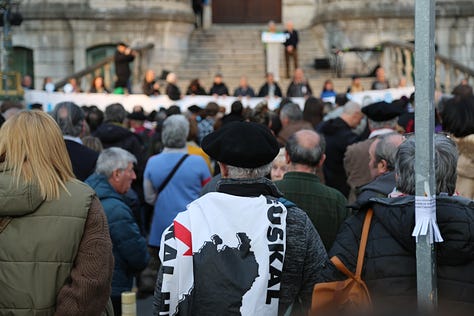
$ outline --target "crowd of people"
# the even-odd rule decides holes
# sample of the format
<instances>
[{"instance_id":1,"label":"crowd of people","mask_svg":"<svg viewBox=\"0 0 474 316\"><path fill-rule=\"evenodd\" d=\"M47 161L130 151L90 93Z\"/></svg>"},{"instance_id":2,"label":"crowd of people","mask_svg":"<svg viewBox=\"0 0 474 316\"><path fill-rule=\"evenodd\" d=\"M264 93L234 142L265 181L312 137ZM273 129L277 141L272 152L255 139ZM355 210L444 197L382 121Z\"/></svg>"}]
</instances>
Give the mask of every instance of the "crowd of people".
<instances>
[{"instance_id":1,"label":"crowd of people","mask_svg":"<svg viewBox=\"0 0 474 316\"><path fill-rule=\"evenodd\" d=\"M121 314L121 293L132 290L135 277L139 297L154 295L154 315L178 311L184 314L214 315L228 313L281 315L285 314L302 315L310 308L314 284L344 278L328 258L336 255L350 271L354 271L363 222L369 208L375 212L369 232L362 277L371 293L374 310L384 313L411 313L416 311L416 240L411 236L415 219L415 129L413 117L414 95L388 103L384 101L362 106L333 91L331 81L326 82L320 98L314 97L297 67L290 96L306 96L304 109L284 97L276 110L270 110L265 100L252 109L235 100L228 113L217 103L211 102L204 108L194 105L183 112L177 105L147 113L137 104L129 114L120 103L111 104L103 111L95 106L80 106L72 102L59 102L49 114L36 107L28 111L19 102L5 101L0 106L0 220L0 314L16 313L58 315L99 315L106 310ZM437 245L438 309L469 316L474 306L474 201L474 98L472 87L464 83L454 89L451 96L440 99L436 106L440 128L450 136L435 134L435 155L437 221L444 242ZM166 90L178 98L180 94L175 75L170 72ZM210 93L230 93L218 74ZM150 93L160 93L153 74L149 72L146 87ZM256 94L242 76L238 95ZM264 91L282 92L269 75ZM195 79L189 91L205 91ZM383 70L378 73L377 86L384 85ZM94 85L96 90L105 89L99 79ZM335 107L324 98L334 98Z\"/></svg>"}]
</instances>

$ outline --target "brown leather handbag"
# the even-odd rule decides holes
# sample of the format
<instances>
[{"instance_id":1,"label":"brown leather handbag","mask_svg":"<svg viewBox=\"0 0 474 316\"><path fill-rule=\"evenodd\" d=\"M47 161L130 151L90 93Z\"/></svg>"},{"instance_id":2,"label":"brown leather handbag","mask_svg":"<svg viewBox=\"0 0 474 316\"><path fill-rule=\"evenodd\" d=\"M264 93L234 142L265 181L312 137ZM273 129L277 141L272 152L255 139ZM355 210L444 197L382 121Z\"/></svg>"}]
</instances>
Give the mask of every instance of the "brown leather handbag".
<instances>
[{"instance_id":1,"label":"brown leather handbag","mask_svg":"<svg viewBox=\"0 0 474 316\"><path fill-rule=\"evenodd\" d=\"M350 271L337 256L332 257L331 260L338 270L348 277L346 280L340 281L326 282L315 284L313 289L311 309L308 314L312 316L325 315L365 315L372 310L372 304L369 291L365 283L361 278L361 275L370 224L373 214L373 210L369 208L364 221L358 255L356 270L355 274Z\"/></svg>"}]
</instances>

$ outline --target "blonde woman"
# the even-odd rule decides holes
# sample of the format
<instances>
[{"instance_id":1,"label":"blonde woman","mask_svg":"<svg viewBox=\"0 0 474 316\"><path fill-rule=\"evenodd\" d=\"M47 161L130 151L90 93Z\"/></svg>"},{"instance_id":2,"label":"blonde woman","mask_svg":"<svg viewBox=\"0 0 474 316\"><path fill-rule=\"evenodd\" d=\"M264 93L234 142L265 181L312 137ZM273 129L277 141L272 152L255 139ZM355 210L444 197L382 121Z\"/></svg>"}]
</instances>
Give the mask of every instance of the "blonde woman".
<instances>
[{"instance_id":1,"label":"blonde woman","mask_svg":"<svg viewBox=\"0 0 474 316\"><path fill-rule=\"evenodd\" d=\"M0 314L83 315L100 315L105 311L109 296L113 265L112 246L108 231L107 221L100 203L92 189L74 178L73 172L61 131L53 119L48 114L38 111L21 111L4 124L0 130L0 310Z\"/></svg>"}]
</instances>

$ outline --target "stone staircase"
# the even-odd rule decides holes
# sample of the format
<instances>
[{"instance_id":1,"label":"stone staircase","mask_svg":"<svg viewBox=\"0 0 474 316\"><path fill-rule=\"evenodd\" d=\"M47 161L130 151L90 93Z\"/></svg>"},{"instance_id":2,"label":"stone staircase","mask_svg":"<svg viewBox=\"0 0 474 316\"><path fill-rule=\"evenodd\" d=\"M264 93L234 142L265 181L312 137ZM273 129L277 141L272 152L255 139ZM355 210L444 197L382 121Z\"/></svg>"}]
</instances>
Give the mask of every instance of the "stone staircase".
<instances>
[{"instance_id":1,"label":"stone staircase","mask_svg":"<svg viewBox=\"0 0 474 316\"><path fill-rule=\"evenodd\" d=\"M196 30L192 33L189 43L189 54L187 59L174 70L178 75L180 86L184 92L190 80L194 78L199 78L204 87L208 90L216 73L221 73L231 93L238 85L239 79L242 75L246 75L251 86L256 90L263 84L265 70L264 47L261 41L261 33L267 25L246 25L213 25L210 29L202 30ZM329 78L333 79L336 91L343 92L350 83L350 78L337 78L331 70L317 70L313 68L315 58L323 58L327 56L323 45L324 35L313 29L299 30L300 44L298 48L299 63L309 80L315 94L319 96L324 80ZM280 76L285 73L283 47L280 56ZM285 92L290 80L283 78L280 81L280 85ZM278 29L284 29L281 25Z\"/></svg>"}]
</instances>

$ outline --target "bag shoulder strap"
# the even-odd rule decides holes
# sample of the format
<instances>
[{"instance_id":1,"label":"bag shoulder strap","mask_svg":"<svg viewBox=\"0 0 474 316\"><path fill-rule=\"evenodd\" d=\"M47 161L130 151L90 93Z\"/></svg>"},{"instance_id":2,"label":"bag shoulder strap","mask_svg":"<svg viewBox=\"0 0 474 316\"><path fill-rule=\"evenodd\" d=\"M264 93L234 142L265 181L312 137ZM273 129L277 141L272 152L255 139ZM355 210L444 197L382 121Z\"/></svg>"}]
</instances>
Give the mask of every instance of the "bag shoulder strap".
<instances>
[{"instance_id":1,"label":"bag shoulder strap","mask_svg":"<svg viewBox=\"0 0 474 316\"><path fill-rule=\"evenodd\" d=\"M363 226L362 231L361 239L359 247L357 263L356 270L355 274L351 272L337 256L331 257L331 261L338 270L348 277L354 279L360 279L364 258L365 252L371 220L373 215L373 210L370 208L367 212L365 217Z\"/></svg>"},{"instance_id":2,"label":"bag shoulder strap","mask_svg":"<svg viewBox=\"0 0 474 316\"><path fill-rule=\"evenodd\" d=\"M11 221L12 219L12 217L8 217L8 216L6 217L2 217L0 220L0 233L3 232L3 231L8 225Z\"/></svg>"},{"instance_id":3,"label":"bag shoulder strap","mask_svg":"<svg viewBox=\"0 0 474 316\"><path fill-rule=\"evenodd\" d=\"M333 256L330 260L335 266L338 270L348 277L354 279L355 277L355 276L344 264L337 256Z\"/></svg>"},{"instance_id":4,"label":"bag shoulder strap","mask_svg":"<svg viewBox=\"0 0 474 316\"><path fill-rule=\"evenodd\" d=\"M370 207L366 214L364 221L359 248L358 255L356 271L355 276L356 278L360 278L361 275L364 258L369 231L371 222L373 215L373 209L371 208Z\"/></svg>"},{"instance_id":5,"label":"bag shoulder strap","mask_svg":"<svg viewBox=\"0 0 474 316\"><path fill-rule=\"evenodd\" d=\"M189 154L185 153L187 154L183 155L171 171L168 175L167 177L162 183L158 189L156 195L158 196L159 194L165 187L169 182L180 166L189 155Z\"/></svg>"}]
</instances>

